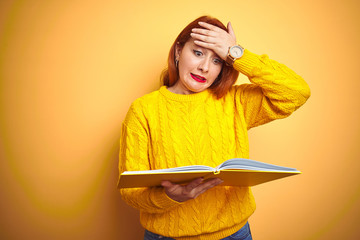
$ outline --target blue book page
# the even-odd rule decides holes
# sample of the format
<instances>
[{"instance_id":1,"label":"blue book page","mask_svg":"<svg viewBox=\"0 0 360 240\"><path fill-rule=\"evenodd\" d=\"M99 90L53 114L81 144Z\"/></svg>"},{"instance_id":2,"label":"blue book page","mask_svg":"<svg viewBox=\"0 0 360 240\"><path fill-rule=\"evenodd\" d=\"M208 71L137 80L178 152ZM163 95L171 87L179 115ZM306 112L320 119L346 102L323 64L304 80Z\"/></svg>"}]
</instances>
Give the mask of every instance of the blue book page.
<instances>
[{"instance_id":1,"label":"blue book page","mask_svg":"<svg viewBox=\"0 0 360 240\"><path fill-rule=\"evenodd\" d=\"M235 159L230 159L226 161L220 165L216 168L217 171L221 170L230 169L239 169L248 170L265 171L269 171L290 172L301 172L294 168L284 167L266 163L261 162L253 160L240 158L233 158Z\"/></svg>"},{"instance_id":2,"label":"blue book page","mask_svg":"<svg viewBox=\"0 0 360 240\"><path fill-rule=\"evenodd\" d=\"M207 171L215 171L215 169L211 167L203 165L194 165L190 166L185 166L173 168L163 169L152 170L136 171L126 171L121 174L139 174L164 173L184 172L188 172Z\"/></svg>"}]
</instances>

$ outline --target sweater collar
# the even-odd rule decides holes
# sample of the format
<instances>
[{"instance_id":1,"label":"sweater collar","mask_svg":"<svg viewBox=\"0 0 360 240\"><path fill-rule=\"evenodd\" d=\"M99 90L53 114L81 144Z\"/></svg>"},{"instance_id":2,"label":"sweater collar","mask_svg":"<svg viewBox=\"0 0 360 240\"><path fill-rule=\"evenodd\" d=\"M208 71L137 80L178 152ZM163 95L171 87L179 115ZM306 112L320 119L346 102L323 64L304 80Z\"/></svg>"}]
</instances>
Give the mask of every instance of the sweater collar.
<instances>
[{"instance_id":1,"label":"sweater collar","mask_svg":"<svg viewBox=\"0 0 360 240\"><path fill-rule=\"evenodd\" d=\"M166 98L177 101L196 101L203 100L212 93L207 89L203 91L198 93L188 94L177 94L172 92L167 89L167 86L161 86L160 90L159 90L161 94L163 94Z\"/></svg>"}]
</instances>

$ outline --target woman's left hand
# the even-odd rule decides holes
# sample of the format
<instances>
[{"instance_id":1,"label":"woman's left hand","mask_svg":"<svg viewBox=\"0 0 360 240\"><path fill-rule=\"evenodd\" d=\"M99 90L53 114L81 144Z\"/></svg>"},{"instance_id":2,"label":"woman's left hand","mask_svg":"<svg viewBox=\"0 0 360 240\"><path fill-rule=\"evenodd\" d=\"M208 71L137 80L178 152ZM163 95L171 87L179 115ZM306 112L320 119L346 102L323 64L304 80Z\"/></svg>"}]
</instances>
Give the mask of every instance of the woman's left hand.
<instances>
[{"instance_id":1,"label":"woman's left hand","mask_svg":"<svg viewBox=\"0 0 360 240\"><path fill-rule=\"evenodd\" d=\"M225 60L227 56L229 47L236 45L236 37L230 22L229 22L227 26L228 32L216 26L203 22L199 22L199 25L205 28L205 29L200 28L196 28L192 29L191 37L195 39L194 43L199 46L212 50L221 58Z\"/></svg>"}]
</instances>

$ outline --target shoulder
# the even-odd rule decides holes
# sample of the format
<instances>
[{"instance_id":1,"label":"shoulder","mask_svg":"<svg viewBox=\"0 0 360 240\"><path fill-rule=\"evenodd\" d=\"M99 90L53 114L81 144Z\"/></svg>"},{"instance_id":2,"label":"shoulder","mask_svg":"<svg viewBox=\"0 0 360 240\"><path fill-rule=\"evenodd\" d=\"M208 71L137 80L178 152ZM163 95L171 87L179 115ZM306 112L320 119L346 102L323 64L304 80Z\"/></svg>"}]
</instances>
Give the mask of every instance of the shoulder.
<instances>
[{"instance_id":1,"label":"shoulder","mask_svg":"<svg viewBox=\"0 0 360 240\"><path fill-rule=\"evenodd\" d=\"M161 95L160 90L162 88L159 89L144 95L141 97L135 100L134 102L140 102L153 101L157 101L158 99Z\"/></svg>"},{"instance_id":2,"label":"shoulder","mask_svg":"<svg viewBox=\"0 0 360 240\"><path fill-rule=\"evenodd\" d=\"M146 120L146 117L151 110L155 106L156 106L159 101L161 94L159 90L157 90L140 97L133 101L129 109L125 119L125 122L133 121L136 120L142 122Z\"/></svg>"},{"instance_id":3,"label":"shoulder","mask_svg":"<svg viewBox=\"0 0 360 240\"><path fill-rule=\"evenodd\" d=\"M233 101L236 96L240 94L241 94L242 91L246 84L242 84L240 85L235 85L231 86L227 93L224 97L224 100L229 101Z\"/></svg>"},{"instance_id":4,"label":"shoulder","mask_svg":"<svg viewBox=\"0 0 360 240\"><path fill-rule=\"evenodd\" d=\"M153 107L157 105L161 97L161 95L160 90L157 90L142 96L142 97L137 98L132 104L131 103L130 110L138 112L145 112Z\"/></svg>"},{"instance_id":5,"label":"shoulder","mask_svg":"<svg viewBox=\"0 0 360 240\"><path fill-rule=\"evenodd\" d=\"M256 96L260 96L260 98L263 94L262 91L260 87L250 83L242 83L244 84L237 85L233 85L229 90L227 94L223 97L224 99L224 104L228 105L232 103L234 104L238 107L244 103L247 99L252 98Z\"/></svg>"},{"instance_id":6,"label":"shoulder","mask_svg":"<svg viewBox=\"0 0 360 240\"><path fill-rule=\"evenodd\" d=\"M254 93L262 93L261 88L258 86L254 84L250 83L242 83L244 84L237 85L233 85L230 89L228 93L228 94L230 97L230 98L246 96L246 93L250 91Z\"/></svg>"}]
</instances>

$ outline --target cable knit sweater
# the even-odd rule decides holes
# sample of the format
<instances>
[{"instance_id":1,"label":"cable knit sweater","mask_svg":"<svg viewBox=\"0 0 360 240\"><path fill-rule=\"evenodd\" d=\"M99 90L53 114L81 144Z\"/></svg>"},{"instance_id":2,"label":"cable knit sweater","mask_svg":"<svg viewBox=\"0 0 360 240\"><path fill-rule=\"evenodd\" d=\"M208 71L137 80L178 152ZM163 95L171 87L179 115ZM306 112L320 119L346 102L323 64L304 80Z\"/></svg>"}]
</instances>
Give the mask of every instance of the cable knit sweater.
<instances>
[{"instance_id":1,"label":"cable knit sweater","mask_svg":"<svg viewBox=\"0 0 360 240\"><path fill-rule=\"evenodd\" d=\"M119 166L120 174L124 171L143 170L169 168L190 165L206 165L215 167L225 160L232 158L249 158L249 148L247 132L250 128L278 119L287 117L304 103L310 95L309 87L302 78L284 65L270 59L265 55L260 56L245 50L243 57L235 62L234 68L249 77L251 84L234 85L223 98L218 99L208 90L199 93L184 95L172 93L163 85L159 90L146 95L134 101L131 106L123 123L120 144L120 162ZM180 203L169 198L162 187L124 189L120 190L123 199L130 205L140 210L140 220L143 227L152 232L178 239L221 239L234 233L244 225L255 209L255 202L250 188L217 186L207 191L195 199Z\"/></svg>"}]
</instances>

